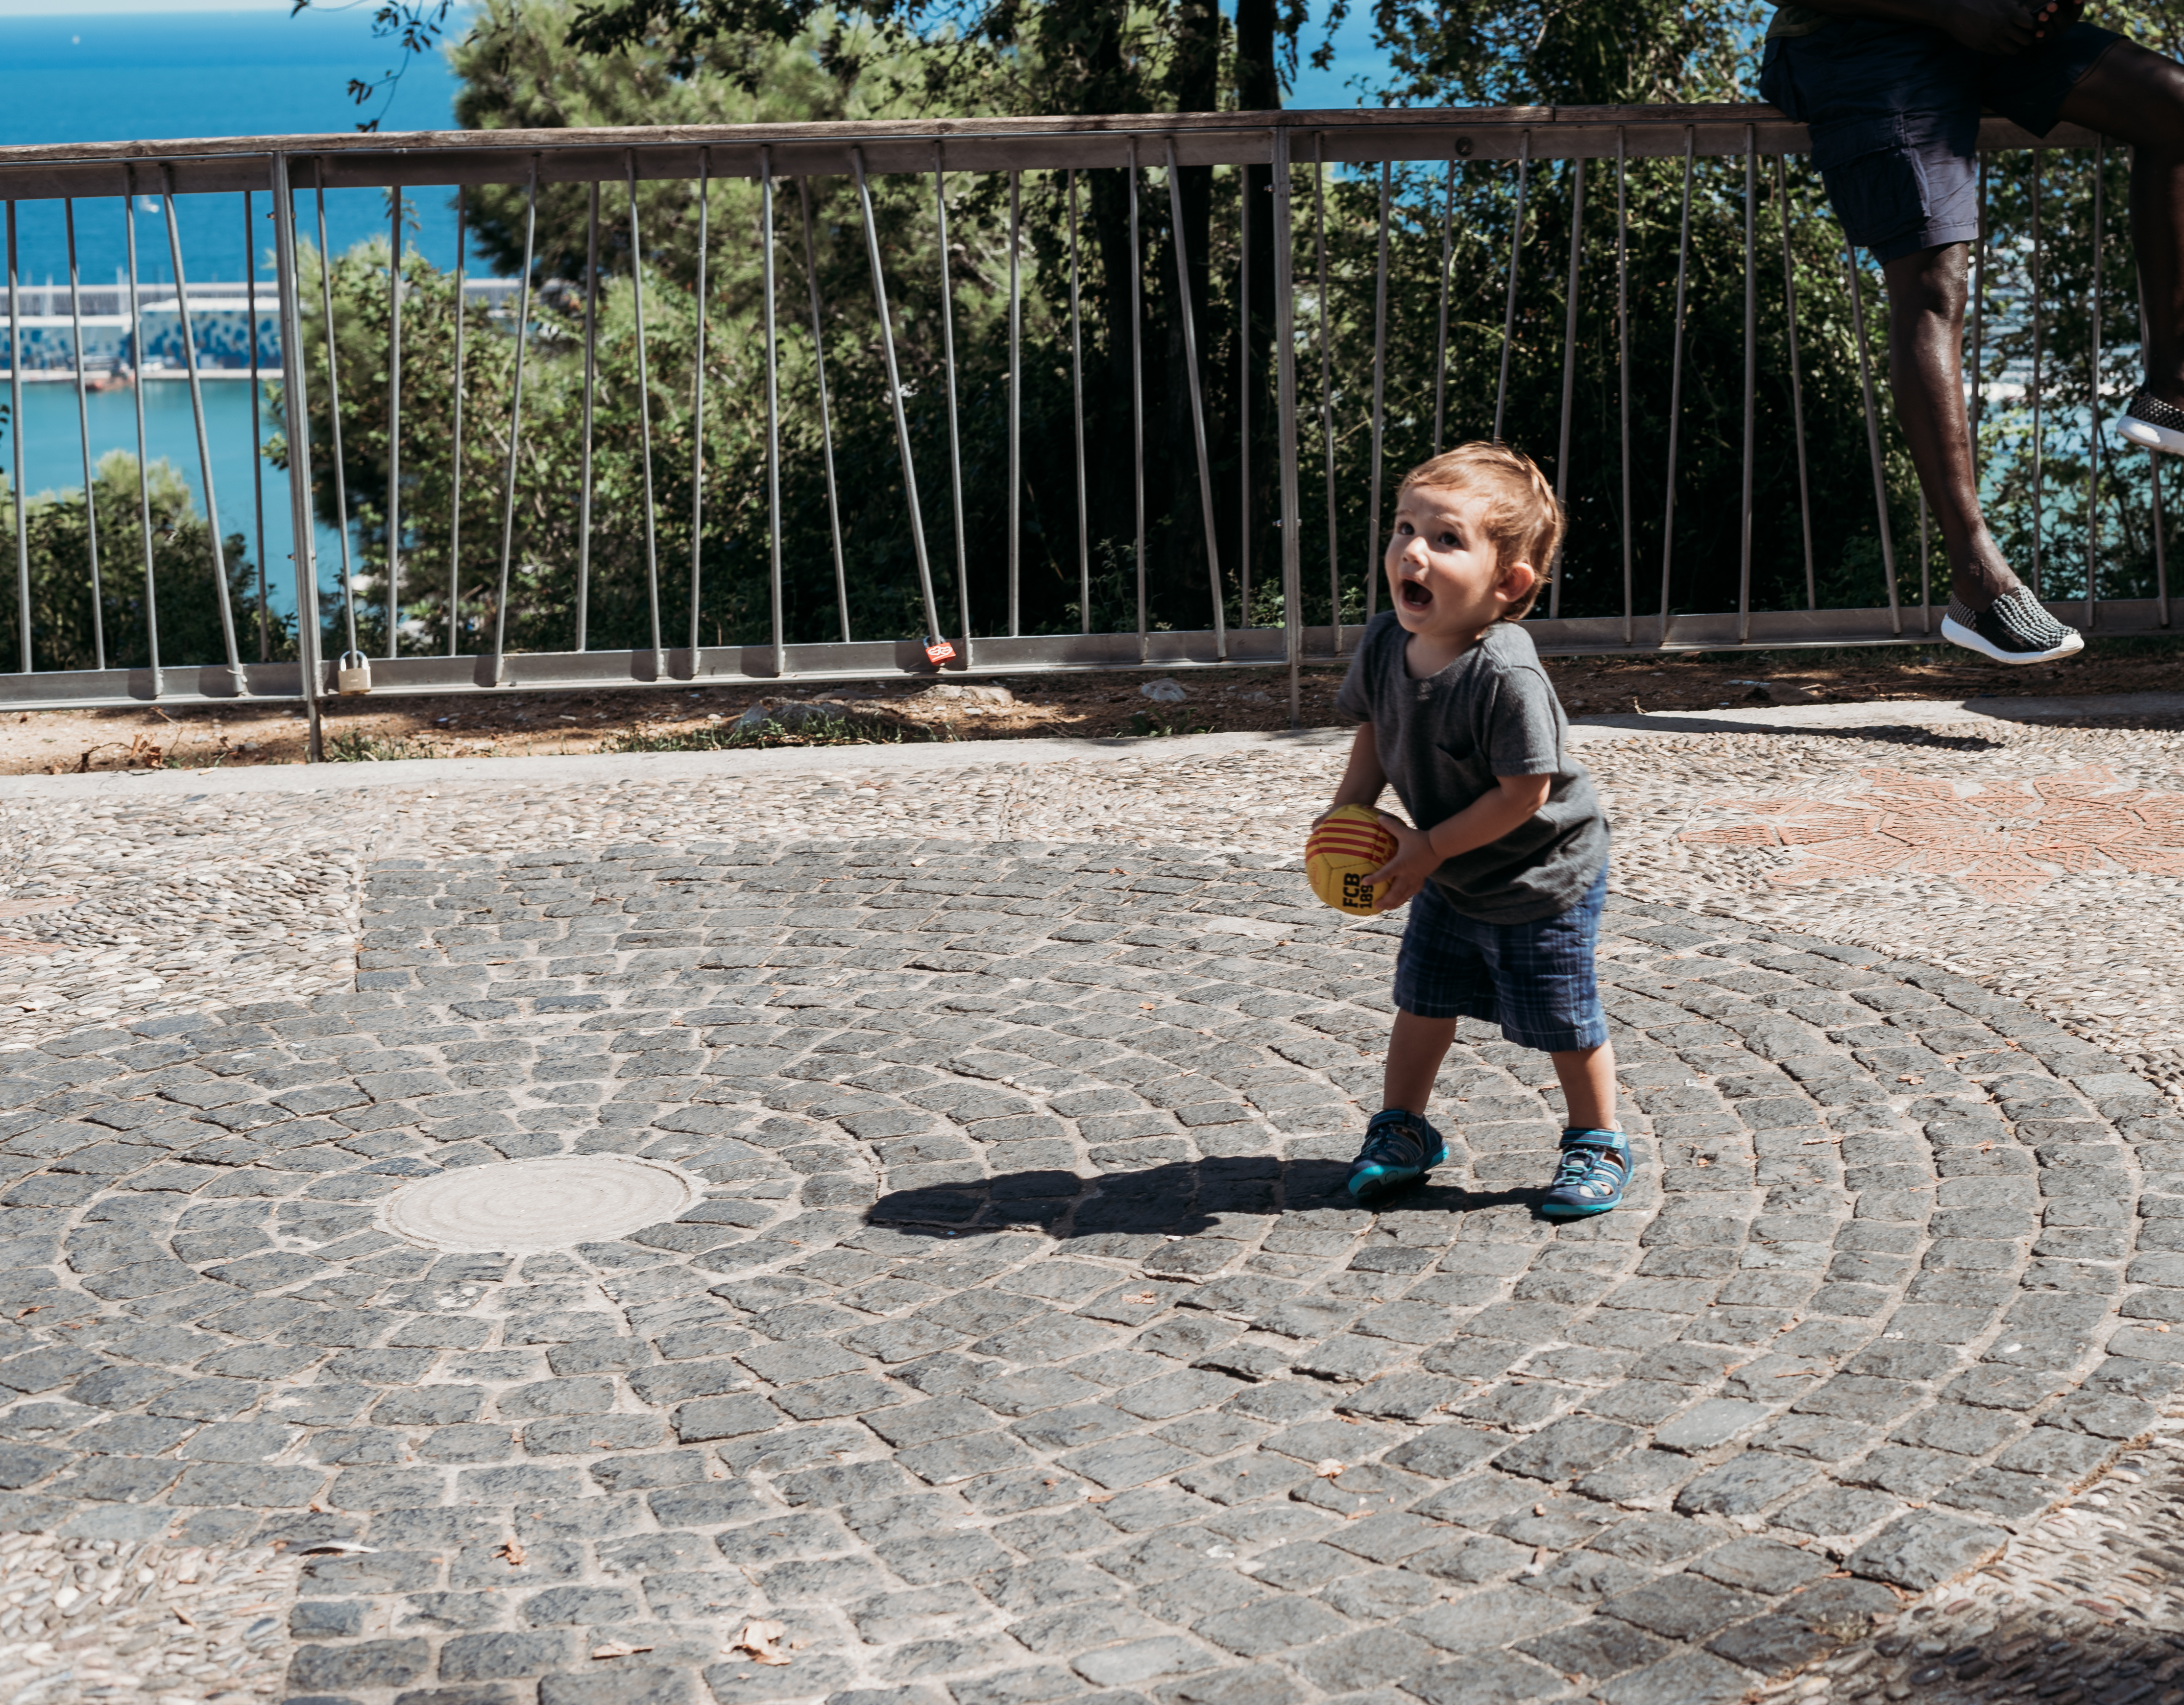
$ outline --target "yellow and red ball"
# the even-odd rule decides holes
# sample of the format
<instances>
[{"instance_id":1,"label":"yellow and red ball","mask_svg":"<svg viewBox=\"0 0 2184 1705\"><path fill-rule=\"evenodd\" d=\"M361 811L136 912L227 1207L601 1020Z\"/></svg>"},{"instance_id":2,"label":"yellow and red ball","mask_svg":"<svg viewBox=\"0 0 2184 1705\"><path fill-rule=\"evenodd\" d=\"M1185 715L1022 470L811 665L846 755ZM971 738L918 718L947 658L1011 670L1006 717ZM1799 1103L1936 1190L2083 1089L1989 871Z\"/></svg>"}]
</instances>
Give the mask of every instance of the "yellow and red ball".
<instances>
[{"instance_id":1,"label":"yellow and red ball","mask_svg":"<svg viewBox=\"0 0 2184 1705\"><path fill-rule=\"evenodd\" d=\"M1399 844L1373 808L1346 805L1332 810L1313 827L1305 850L1306 871L1315 894L1324 903L1347 914L1363 916L1374 912L1374 885L1364 880L1396 855Z\"/></svg>"}]
</instances>

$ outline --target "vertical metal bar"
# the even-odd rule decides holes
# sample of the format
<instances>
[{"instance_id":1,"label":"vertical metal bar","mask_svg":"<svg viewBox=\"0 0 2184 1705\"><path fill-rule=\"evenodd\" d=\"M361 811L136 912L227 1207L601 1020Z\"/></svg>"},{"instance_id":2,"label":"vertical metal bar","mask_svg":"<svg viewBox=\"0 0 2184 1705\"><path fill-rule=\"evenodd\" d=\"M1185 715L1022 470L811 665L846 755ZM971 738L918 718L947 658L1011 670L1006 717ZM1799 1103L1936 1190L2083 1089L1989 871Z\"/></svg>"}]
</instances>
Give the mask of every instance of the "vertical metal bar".
<instances>
[{"instance_id":1,"label":"vertical metal bar","mask_svg":"<svg viewBox=\"0 0 2184 1705\"><path fill-rule=\"evenodd\" d=\"M536 232L537 193L540 154L532 153L527 174L524 250L515 344L515 357L506 461L491 681L495 686L504 684L506 628L521 439L521 416Z\"/></svg>"},{"instance_id":2,"label":"vertical metal bar","mask_svg":"<svg viewBox=\"0 0 2184 1705\"><path fill-rule=\"evenodd\" d=\"M1090 633L1090 616L1089 527L1080 291L1081 285L1077 170L1070 168L1067 174L1070 315L1078 534L1080 576L1080 632Z\"/></svg>"},{"instance_id":3,"label":"vertical metal bar","mask_svg":"<svg viewBox=\"0 0 2184 1705\"><path fill-rule=\"evenodd\" d=\"M2090 632L2096 625L2098 567L2102 411L2100 398L2103 269L2102 242L2103 228L2105 137L2097 135L2092 168L2091 330L2086 534L2086 577L2083 626Z\"/></svg>"},{"instance_id":4,"label":"vertical metal bar","mask_svg":"<svg viewBox=\"0 0 2184 1705\"><path fill-rule=\"evenodd\" d=\"M1757 181L1756 126L1747 125L1745 156L1745 244L1744 406L1740 543L1739 644L1749 643L1755 468L1757 361Z\"/></svg>"},{"instance_id":5,"label":"vertical metal bar","mask_svg":"<svg viewBox=\"0 0 2184 1705\"><path fill-rule=\"evenodd\" d=\"M952 263L949 244L943 143L933 142L933 166L939 262L940 304L945 407L960 627L963 638L961 662L967 668L972 655L972 624L968 590L967 521L964 509L952 307ZM1140 575L1142 579L1143 533L1140 521ZM1142 445L1139 457L1142 487ZM1135 184L1133 177L1134 216Z\"/></svg>"},{"instance_id":6,"label":"vertical metal bar","mask_svg":"<svg viewBox=\"0 0 2184 1705\"><path fill-rule=\"evenodd\" d=\"M185 365L204 492L212 567L226 663L237 693L248 692L240 660L225 560L225 543L219 513L198 365L187 296L187 281L174 204L173 167L163 164L163 203Z\"/></svg>"},{"instance_id":7,"label":"vertical metal bar","mask_svg":"<svg viewBox=\"0 0 2184 1705\"><path fill-rule=\"evenodd\" d=\"M272 158L270 185L274 223L277 298L282 357L282 408L288 454L288 481L293 549L299 679L307 721L307 762L323 761L323 729L320 709L321 633L318 610L309 408L302 350L302 310L295 241L294 199L287 155L276 154Z\"/></svg>"},{"instance_id":8,"label":"vertical metal bar","mask_svg":"<svg viewBox=\"0 0 2184 1705\"><path fill-rule=\"evenodd\" d=\"M1900 637L1903 630L1879 421L1876 409L1869 347L1863 309L1863 277L1858 264L1856 245L1846 242L1853 318L1881 551L1893 634Z\"/></svg>"},{"instance_id":9,"label":"vertical metal bar","mask_svg":"<svg viewBox=\"0 0 2184 1705\"><path fill-rule=\"evenodd\" d=\"M1239 627L1245 629L1252 626L1251 589L1254 510L1251 477L1251 189L1249 164L1239 165L1239 320L1238 324L1239 431Z\"/></svg>"},{"instance_id":10,"label":"vertical metal bar","mask_svg":"<svg viewBox=\"0 0 2184 1705\"><path fill-rule=\"evenodd\" d=\"M904 478L908 516L928 638L937 641L942 634L932 580L899 368L884 285L881 253L861 147L851 147L850 158L860 203L873 286L875 306L881 332L888 386Z\"/></svg>"},{"instance_id":11,"label":"vertical metal bar","mask_svg":"<svg viewBox=\"0 0 2184 1705\"><path fill-rule=\"evenodd\" d=\"M398 655L399 571L401 541L400 485L401 431L402 196L398 185L389 189L390 204L388 448L387 518L386 657L393 659Z\"/></svg>"},{"instance_id":12,"label":"vertical metal bar","mask_svg":"<svg viewBox=\"0 0 2184 1705\"><path fill-rule=\"evenodd\" d=\"M1365 617L1368 623L1377 613L1382 510L1384 413L1384 374L1388 324L1389 227L1391 163L1382 161L1379 187L1370 457L1371 488L1368 505L1368 554L1364 566ZM1334 648L1338 655L1343 649L1341 611L1338 602L1333 613Z\"/></svg>"},{"instance_id":13,"label":"vertical metal bar","mask_svg":"<svg viewBox=\"0 0 2184 1705\"><path fill-rule=\"evenodd\" d=\"M1453 209L1456 195L1457 157L1452 142L1446 173L1439 281L1439 312L1435 367L1435 410L1432 452L1437 457L1442 450L1445 435L1446 371L1451 285Z\"/></svg>"},{"instance_id":14,"label":"vertical metal bar","mask_svg":"<svg viewBox=\"0 0 2184 1705\"><path fill-rule=\"evenodd\" d=\"M2034 149L2031 194L2031 250L2029 263L2032 315L2032 359L2031 392L2032 408L2032 536L2030 588L2036 598L2042 594L2044 530L2042 510L2044 465L2043 401L2044 313L2043 291L2042 183L2044 176L2044 150Z\"/></svg>"},{"instance_id":15,"label":"vertical metal bar","mask_svg":"<svg viewBox=\"0 0 2184 1705\"><path fill-rule=\"evenodd\" d=\"M2150 458L2152 510L2159 625L2164 629L2170 626L2170 599L2165 558L2165 530L2161 490L2159 457Z\"/></svg>"},{"instance_id":16,"label":"vertical metal bar","mask_svg":"<svg viewBox=\"0 0 2184 1705\"><path fill-rule=\"evenodd\" d=\"M1625 644L1635 643L1635 566L1631 479L1629 294L1628 291L1627 129L1618 126L1617 162L1617 289L1618 394L1624 586L1624 638Z\"/></svg>"},{"instance_id":17,"label":"vertical metal bar","mask_svg":"<svg viewBox=\"0 0 2184 1705\"><path fill-rule=\"evenodd\" d=\"M258 646L260 663L270 661L270 609L265 543L264 464L260 410L260 354L256 309L256 278L253 192L244 191L244 246L247 335L248 345L251 430L258 615ZM79 386L82 381L79 359Z\"/></svg>"},{"instance_id":18,"label":"vertical metal bar","mask_svg":"<svg viewBox=\"0 0 2184 1705\"><path fill-rule=\"evenodd\" d=\"M1285 128L1273 130L1274 333L1281 493L1282 572L1285 656L1288 667L1289 715L1293 727L1301 721L1301 671L1303 634L1301 613L1301 521L1295 359L1290 135Z\"/></svg>"},{"instance_id":19,"label":"vertical metal bar","mask_svg":"<svg viewBox=\"0 0 2184 1705\"><path fill-rule=\"evenodd\" d=\"M800 176L797 179L802 214L804 248L811 312L814 359L822 432L822 445L841 639L844 644L851 643L851 628L847 601L845 565L832 437L830 405L826 378L821 293L816 269L809 177Z\"/></svg>"},{"instance_id":20,"label":"vertical metal bar","mask_svg":"<svg viewBox=\"0 0 2184 1705\"><path fill-rule=\"evenodd\" d=\"M594 426L596 387L596 342L600 280L599 260L599 220L601 185L594 179L589 188L588 218L583 387L582 410L578 559L577 595L577 650L588 650L588 588L595 480Z\"/></svg>"},{"instance_id":21,"label":"vertical metal bar","mask_svg":"<svg viewBox=\"0 0 2184 1705\"><path fill-rule=\"evenodd\" d=\"M1566 287L1566 308L1558 444L1555 490L1557 504L1566 504L1573 409L1583 227L1586 181L1585 160L1580 157L1570 163L1574 178L1572 228ZM1549 617L1558 616L1561 589L1561 552L1549 566Z\"/></svg>"},{"instance_id":22,"label":"vertical metal bar","mask_svg":"<svg viewBox=\"0 0 2184 1705\"><path fill-rule=\"evenodd\" d=\"M1335 435L1333 407L1331 325L1333 317L1326 236L1324 132L1315 133L1313 176L1314 225L1318 291L1316 317L1321 369L1320 419L1323 436L1329 579L1330 590L1330 621L1339 631L1340 601Z\"/></svg>"},{"instance_id":23,"label":"vertical metal bar","mask_svg":"<svg viewBox=\"0 0 2184 1705\"><path fill-rule=\"evenodd\" d=\"M1695 144L1695 127L1685 125L1680 241L1672 348L1672 382L1667 454L1658 644L1666 647L1671 630L1673 543L1680 428Z\"/></svg>"},{"instance_id":24,"label":"vertical metal bar","mask_svg":"<svg viewBox=\"0 0 2184 1705\"><path fill-rule=\"evenodd\" d=\"M1021 172L1013 169L1010 171L1009 262L1008 493L1007 516L1008 632L1011 638L1021 636L1020 576L1022 461L1022 304L1020 253L1021 222Z\"/></svg>"},{"instance_id":25,"label":"vertical metal bar","mask_svg":"<svg viewBox=\"0 0 2184 1705\"><path fill-rule=\"evenodd\" d=\"M136 195L133 166L125 166L125 239L131 359L134 369L131 385L136 437L139 524L143 560L145 615L152 693L156 699L161 689L154 565L154 541L148 489L148 457L144 406L144 355L135 222Z\"/></svg>"},{"instance_id":26,"label":"vertical metal bar","mask_svg":"<svg viewBox=\"0 0 2184 1705\"><path fill-rule=\"evenodd\" d=\"M699 159L698 259L694 300L692 528L688 632L690 670L694 678L700 672L705 415L709 293L708 289L710 188L710 148L701 148ZM766 259L770 444L773 442L771 428L777 388L772 329L771 177L767 176ZM777 499L777 477L773 486Z\"/></svg>"},{"instance_id":27,"label":"vertical metal bar","mask_svg":"<svg viewBox=\"0 0 2184 1705\"><path fill-rule=\"evenodd\" d=\"M1195 303L1191 293L1179 172L1173 139L1166 144L1167 185L1173 246L1178 273L1178 301L1184 337L1185 365L1192 419L1217 660L1228 661L1225 613L1218 552L1214 499L1202 387L1195 335Z\"/></svg>"},{"instance_id":28,"label":"vertical metal bar","mask_svg":"<svg viewBox=\"0 0 2184 1705\"><path fill-rule=\"evenodd\" d=\"M466 318L464 284L465 265L465 205L460 187L455 192L455 260L454 281L454 368L451 430L450 521L448 550L448 656L457 656L460 621L460 532L462 500L463 406L465 397L464 344Z\"/></svg>"},{"instance_id":29,"label":"vertical metal bar","mask_svg":"<svg viewBox=\"0 0 2184 1705\"><path fill-rule=\"evenodd\" d=\"M1137 142L1133 138L1128 142L1127 166L1129 242L1129 305L1131 319L1131 381L1134 455L1137 636L1138 660L1142 664L1148 657L1146 519L1145 452L1142 271Z\"/></svg>"},{"instance_id":30,"label":"vertical metal bar","mask_svg":"<svg viewBox=\"0 0 2184 1705\"><path fill-rule=\"evenodd\" d=\"M1974 253L1974 276L1970 332L1972 381L1969 410L1975 493L1978 492L1981 471L1981 441L1983 416L1983 316L1989 234L1986 191L1987 158L1983 151L1976 155L1975 182L1978 237Z\"/></svg>"},{"instance_id":31,"label":"vertical metal bar","mask_svg":"<svg viewBox=\"0 0 2184 1705\"><path fill-rule=\"evenodd\" d=\"M1930 508L1929 503L1922 487L1919 496L1919 532L1920 594L1923 633L1932 633L1930 578Z\"/></svg>"},{"instance_id":32,"label":"vertical metal bar","mask_svg":"<svg viewBox=\"0 0 2184 1705\"><path fill-rule=\"evenodd\" d=\"M332 262L328 246L325 209L323 157L314 157L314 177L321 283L321 303L329 382L330 449L338 521L345 654L358 650L348 515L346 494L337 343L331 283Z\"/></svg>"},{"instance_id":33,"label":"vertical metal bar","mask_svg":"<svg viewBox=\"0 0 2184 1705\"><path fill-rule=\"evenodd\" d=\"M19 297L17 217L16 201L10 199L6 203L5 224L9 350L10 410L8 426L12 475L10 493L16 543L19 616L20 669L25 675L32 671L31 607L24 445L25 437L22 387L21 317Z\"/></svg>"},{"instance_id":34,"label":"vertical metal bar","mask_svg":"<svg viewBox=\"0 0 2184 1705\"><path fill-rule=\"evenodd\" d=\"M2160 476L2163 456L2156 453L2148 456L2150 482L2152 533L2156 578L2156 597L2159 626L2165 629L2171 624L2165 555L2165 532ZM2145 348L2148 337L2142 276L2139 287L2138 315L2141 348Z\"/></svg>"},{"instance_id":35,"label":"vertical metal bar","mask_svg":"<svg viewBox=\"0 0 2184 1705\"><path fill-rule=\"evenodd\" d=\"M63 201L69 270L74 357L86 509L86 541L91 588L96 667L102 671L107 667L101 575L98 543L95 477L88 423L87 391L79 270L72 198ZM257 398L255 323L254 310L252 326L254 446L257 438ZM263 511L261 483L259 523L260 563L259 579L262 610L265 581L263 558ZM261 661L265 655L261 616ZM246 226L250 220L248 198L246 193ZM254 466L263 465L254 451Z\"/></svg>"},{"instance_id":36,"label":"vertical metal bar","mask_svg":"<svg viewBox=\"0 0 2184 1705\"><path fill-rule=\"evenodd\" d=\"M1517 195L1513 220L1504 326L1501 353L1492 437L1496 443L1502 441L1507 398L1509 387L1524 215L1528 187L1530 133L1528 128L1520 134Z\"/></svg>"},{"instance_id":37,"label":"vertical metal bar","mask_svg":"<svg viewBox=\"0 0 2184 1705\"><path fill-rule=\"evenodd\" d=\"M629 237L637 369L641 467L643 484L649 634L655 679L666 674L660 616L657 549L656 509L651 448L648 354L644 309L643 260L633 149L625 149L625 174L628 207Z\"/></svg>"},{"instance_id":38,"label":"vertical metal bar","mask_svg":"<svg viewBox=\"0 0 2184 1705\"><path fill-rule=\"evenodd\" d=\"M785 673L785 613L783 570L783 537L780 492L778 347L776 304L776 240L770 147L761 146L760 152L761 242L761 284L764 298L763 323L766 365L766 458L769 540L769 588L773 670L777 677ZM695 669L695 571L694 561L693 666Z\"/></svg>"},{"instance_id":39,"label":"vertical metal bar","mask_svg":"<svg viewBox=\"0 0 2184 1705\"><path fill-rule=\"evenodd\" d=\"M1797 315L1791 226L1791 209L1787 192L1785 156L1775 155L1777 187L1780 205L1786 303L1786 315L1799 483L1800 512L1808 610L1817 609L1816 571L1813 535L1807 442L1802 415L1801 362L1797 333Z\"/></svg>"}]
</instances>

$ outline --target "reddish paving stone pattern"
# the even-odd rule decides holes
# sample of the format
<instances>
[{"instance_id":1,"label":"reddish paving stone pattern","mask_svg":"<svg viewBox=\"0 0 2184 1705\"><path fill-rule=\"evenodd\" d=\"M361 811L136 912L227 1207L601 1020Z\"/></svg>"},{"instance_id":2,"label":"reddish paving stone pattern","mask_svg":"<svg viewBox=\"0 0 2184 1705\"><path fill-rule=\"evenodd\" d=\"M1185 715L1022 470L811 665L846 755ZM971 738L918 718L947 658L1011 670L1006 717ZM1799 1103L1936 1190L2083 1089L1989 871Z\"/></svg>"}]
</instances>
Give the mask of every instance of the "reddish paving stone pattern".
<instances>
[{"instance_id":1,"label":"reddish paving stone pattern","mask_svg":"<svg viewBox=\"0 0 2184 1705\"><path fill-rule=\"evenodd\" d=\"M1788 850L1803 855L1769 874L1778 886L1899 872L1944 875L1984 900L2010 900L2036 893L2064 875L2114 870L2159 875L2184 876L2184 794L2130 788L2104 766L2086 766L2045 777L1991 783L1922 776L1886 767L1861 767L1869 790L1841 799L1791 798L1709 801L1717 808L1747 811L1768 821L1728 824L1683 833L1682 841Z\"/></svg>"}]
</instances>

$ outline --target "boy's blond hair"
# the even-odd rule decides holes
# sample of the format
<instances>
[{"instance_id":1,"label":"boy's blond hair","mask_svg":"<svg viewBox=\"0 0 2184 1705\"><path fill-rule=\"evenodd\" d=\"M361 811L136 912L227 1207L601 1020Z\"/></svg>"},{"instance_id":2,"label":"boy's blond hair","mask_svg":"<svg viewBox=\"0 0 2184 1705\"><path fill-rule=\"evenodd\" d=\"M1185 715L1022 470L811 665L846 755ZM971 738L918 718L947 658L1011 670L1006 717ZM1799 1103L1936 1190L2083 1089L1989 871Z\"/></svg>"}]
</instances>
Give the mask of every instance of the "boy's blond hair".
<instances>
[{"instance_id":1,"label":"boy's blond hair","mask_svg":"<svg viewBox=\"0 0 2184 1705\"><path fill-rule=\"evenodd\" d=\"M1417 487L1476 492L1486 496L1485 526L1495 548L1497 564L1527 562L1535 573L1532 589L1503 611L1501 621L1520 621L1529 613L1541 589L1549 583L1566 527L1566 516L1549 483L1529 457L1500 443L1476 441L1457 446L1414 467L1400 482L1398 494Z\"/></svg>"}]
</instances>

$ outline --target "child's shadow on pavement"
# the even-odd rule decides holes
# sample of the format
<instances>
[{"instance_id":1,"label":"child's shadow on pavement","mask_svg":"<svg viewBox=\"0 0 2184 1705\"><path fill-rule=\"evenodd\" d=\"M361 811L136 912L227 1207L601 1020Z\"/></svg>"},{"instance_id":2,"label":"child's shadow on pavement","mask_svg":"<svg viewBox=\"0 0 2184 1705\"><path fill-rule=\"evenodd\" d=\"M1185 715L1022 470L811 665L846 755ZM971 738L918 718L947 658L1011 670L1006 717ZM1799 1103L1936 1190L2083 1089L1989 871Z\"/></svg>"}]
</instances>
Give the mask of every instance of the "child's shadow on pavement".
<instances>
[{"instance_id":1,"label":"child's shadow on pavement","mask_svg":"<svg viewBox=\"0 0 2184 1705\"><path fill-rule=\"evenodd\" d=\"M1355 1208L1346 1188L1346 1161L1293 1160L1262 1156L1208 1158L1108 1173L1088 1179L1060 1169L1020 1172L928 1185L883 1194L867 1212L867 1222L908 1229L926 1226L957 1234L1036 1226L1065 1239L1121 1233L1184 1237L1218 1229L1227 1215L1264 1216L1311 1210ZM1367 1204L1368 1211L1470 1212L1491 1207L1534 1206L1540 1192L1530 1190L1468 1191L1457 1185L1429 1179Z\"/></svg>"}]
</instances>

